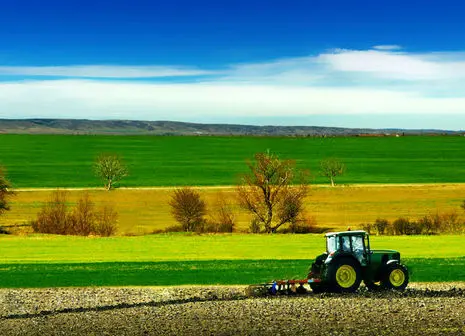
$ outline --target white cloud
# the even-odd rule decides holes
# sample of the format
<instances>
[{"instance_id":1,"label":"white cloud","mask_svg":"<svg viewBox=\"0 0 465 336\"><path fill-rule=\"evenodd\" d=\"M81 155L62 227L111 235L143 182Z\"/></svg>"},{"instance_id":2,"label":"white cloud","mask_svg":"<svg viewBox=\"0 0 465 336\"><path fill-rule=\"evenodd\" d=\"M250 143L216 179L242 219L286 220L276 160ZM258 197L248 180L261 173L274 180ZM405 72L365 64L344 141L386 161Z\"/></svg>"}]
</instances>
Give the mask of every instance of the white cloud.
<instances>
[{"instance_id":1,"label":"white cloud","mask_svg":"<svg viewBox=\"0 0 465 336\"><path fill-rule=\"evenodd\" d=\"M306 117L314 115L350 115L354 114L372 116L398 115L439 116L446 114L459 117L465 114L465 52L409 53L395 48L379 47L369 50L335 50L312 56L274 60L260 63L238 64L211 71L193 68L152 66L146 67L113 66L51 67L22 67L22 73L37 76L38 74L78 78L54 80L27 80L12 82L0 81L0 118L47 117L105 119L113 118L159 120L164 119L193 121L225 118L231 120L252 117ZM134 82L130 78L164 77L191 76L197 83L186 83ZM9 67L0 67L0 74L7 74ZM451 128L464 127L451 120ZM107 78L103 80L90 80L83 77ZM125 81L112 81L108 78L125 78Z\"/></svg>"},{"instance_id":2,"label":"white cloud","mask_svg":"<svg viewBox=\"0 0 465 336\"><path fill-rule=\"evenodd\" d=\"M430 55L417 54L409 54L405 53L373 50L360 51L344 50L329 54L323 54L319 56L323 62L328 63L335 71L341 71L359 73L368 73L376 77L389 79L410 80L408 81L431 80L465 79L465 59L454 61L443 61L438 57L434 58Z\"/></svg>"},{"instance_id":3,"label":"white cloud","mask_svg":"<svg viewBox=\"0 0 465 336\"><path fill-rule=\"evenodd\" d=\"M402 49L402 47L398 45L376 45L378 46L373 46L373 49L380 50L387 50L391 51L394 50L398 50Z\"/></svg>"},{"instance_id":4,"label":"white cloud","mask_svg":"<svg viewBox=\"0 0 465 336\"><path fill-rule=\"evenodd\" d=\"M161 84L87 81L83 80L61 80L57 81L33 81L21 83L0 83L0 117L5 118L25 117L104 118L153 119L192 119L193 117L224 116L244 117L252 115L257 116L307 116L315 114L401 114L405 113L424 114L436 114L440 113L461 114L465 109L465 98L431 98L409 93L365 88L339 88L285 87L257 85L195 84Z\"/></svg>"},{"instance_id":5,"label":"white cloud","mask_svg":"<svg viewBox=\"0 0 465 336\"><path fill-rule=\"evenodd\" d=\"M96 78L147 78L166 77L189 76L211 75L213 72L194 68L182 67L152 66L140 66L96 65L71 65L69 66L0 66L0 75L44 76L63 77Z\"/></svg>"},{"instance_id":6,"label":"white cloud","mask_svg":"<svg viewBox=\"0 0 465 336\"><path fill-rule=\"evenodd\" d=\"M275 82L280 81L295 84L351 85L355 82L373 85L372 80L393 80L419 82L426 80L430 81L465 80L465 53L440 53L416 54L387 50L351 50L338 49L314 56L297 58L283 59L261 63L234 65L223 79L265 83L266 81ZM392 85L392 81L387 84Z\"/></svg>"}]
</instances>

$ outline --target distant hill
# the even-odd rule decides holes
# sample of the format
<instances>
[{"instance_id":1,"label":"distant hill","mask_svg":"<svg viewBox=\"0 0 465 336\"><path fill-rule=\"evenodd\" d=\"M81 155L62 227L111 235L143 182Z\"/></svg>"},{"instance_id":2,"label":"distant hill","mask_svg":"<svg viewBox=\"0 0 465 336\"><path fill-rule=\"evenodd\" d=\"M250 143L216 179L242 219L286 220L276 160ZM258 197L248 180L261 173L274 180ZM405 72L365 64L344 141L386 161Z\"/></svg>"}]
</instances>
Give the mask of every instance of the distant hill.
<instances>
[{"instance_id":1,"label":"distant hill","mask_svg":"<svg viewBox=\"0 0 465 336\"><path fill-rule=\"evenodd\" d=\"M443 130L415 130L393 129L373 129L303 126L261 126L230 124L207 124L165 121L148 121L114 120L58 119L0 119L0 133L21 134L100 134L123 135L232 135L241 136L245 135L260 136L377 136L403 134L409 135L432 134L462 134L465 132L458 132Z\"/></svg>"}]
</instances>

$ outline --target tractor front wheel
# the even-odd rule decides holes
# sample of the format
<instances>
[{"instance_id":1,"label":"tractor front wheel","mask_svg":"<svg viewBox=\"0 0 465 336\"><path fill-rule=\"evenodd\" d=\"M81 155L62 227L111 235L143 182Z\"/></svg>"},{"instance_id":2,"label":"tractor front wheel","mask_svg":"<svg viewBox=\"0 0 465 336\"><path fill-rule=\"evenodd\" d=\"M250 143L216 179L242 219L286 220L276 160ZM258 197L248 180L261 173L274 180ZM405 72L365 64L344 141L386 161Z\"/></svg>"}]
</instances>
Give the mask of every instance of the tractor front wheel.
<instances>
[{"instance_id":1,"label":"tractor front wheel","mask_svg":"<svg viewBox=\"0 0 465 336\"><path fill-rule=\"evenodd\" d=\"M409 276L407 268L403 265L399 264L393 264L387 265L386 272L385 270L382 282L382 286L387 289L393 289L397 290L402 291L407 287L409 280Z\"/></svg>"},{"instance_id":2,"label":"tractor front wheel","mask_svg":"<svg viewBox=\"0 0 465 336\"><path fill-rule=\"evenodd\" d=\"M361 270L360 266L357 261L349 258L342 258L335 261L329 265L328 270L328 280L331 290L337 292L355 292L358 288L361 282Z\"/></svg>"}]
</instances>

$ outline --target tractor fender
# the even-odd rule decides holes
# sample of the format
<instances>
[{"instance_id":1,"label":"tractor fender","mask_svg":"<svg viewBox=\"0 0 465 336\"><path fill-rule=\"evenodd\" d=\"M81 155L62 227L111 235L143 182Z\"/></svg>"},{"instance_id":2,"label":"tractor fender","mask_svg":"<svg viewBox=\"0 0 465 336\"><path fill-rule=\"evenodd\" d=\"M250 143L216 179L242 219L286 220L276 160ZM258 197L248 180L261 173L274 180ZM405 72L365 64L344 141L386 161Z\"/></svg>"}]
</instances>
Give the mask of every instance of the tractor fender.
<instances>
[{"instance_id":1,"label":"tractor fender","mask_svg":"<svg viewBox=\"0 0 465 336\"><path fill-rule=\"evenodd\" d=\"M387 265L396 264L400 264L400 261L395 259L391 259L393 260L389 260L386 264Z\"/></svg>"}]
</instances>

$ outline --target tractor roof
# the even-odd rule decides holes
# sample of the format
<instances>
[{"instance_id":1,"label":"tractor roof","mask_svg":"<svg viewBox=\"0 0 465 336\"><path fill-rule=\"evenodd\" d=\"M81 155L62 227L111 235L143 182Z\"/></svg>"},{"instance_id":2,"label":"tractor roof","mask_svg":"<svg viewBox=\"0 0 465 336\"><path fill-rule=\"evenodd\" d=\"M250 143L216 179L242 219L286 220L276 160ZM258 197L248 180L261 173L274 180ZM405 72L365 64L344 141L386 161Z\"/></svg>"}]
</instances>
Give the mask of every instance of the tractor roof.
<instances>
[{"instance_id":1,"label":"tractor roof","mask_svg":"<svg viewBox=\"0 0 465 336\"><path fill-rule=\"evenodd\" d=\"M368 235L366 231L360 230L356 230L354 231L350 231L332 232L328 233L325 235L326 237L333 236L355 236L364 235Z\"/></svg>"}]
</instances>

